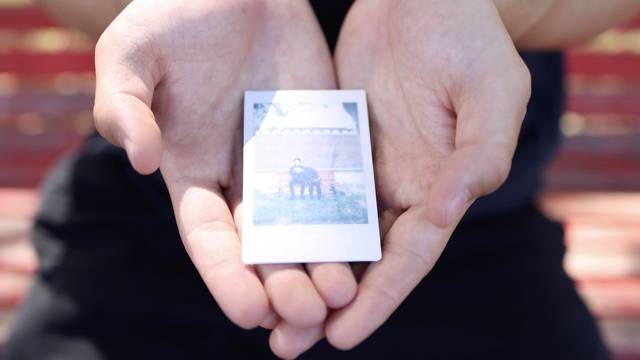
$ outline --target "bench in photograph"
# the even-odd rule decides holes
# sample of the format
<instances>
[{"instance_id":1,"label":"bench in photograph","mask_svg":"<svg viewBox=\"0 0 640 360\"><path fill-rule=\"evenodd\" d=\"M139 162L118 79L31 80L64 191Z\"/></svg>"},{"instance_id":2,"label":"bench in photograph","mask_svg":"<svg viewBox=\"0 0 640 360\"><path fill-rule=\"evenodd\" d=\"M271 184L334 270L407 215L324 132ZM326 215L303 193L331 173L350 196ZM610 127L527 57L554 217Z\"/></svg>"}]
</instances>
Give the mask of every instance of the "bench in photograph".
<instances>
[{"instance_id":1,"label":"bench in photograph","mask_svg":"<svg viewBox=\"0 0 640 360\"><path fill-rule=\"evenodd\" d=\"M318 169L317 172L321 179L321 187L330 189L334 195L336 191L336 187L340 184L335 178L335 172L330 169ZM281 171L276 171L275 176L275 182L273 187L277 189L279 194L283 193L283 188L288 192L289 185L290 175L288 171L283 170Z\"/></svg>"}]
</instances>

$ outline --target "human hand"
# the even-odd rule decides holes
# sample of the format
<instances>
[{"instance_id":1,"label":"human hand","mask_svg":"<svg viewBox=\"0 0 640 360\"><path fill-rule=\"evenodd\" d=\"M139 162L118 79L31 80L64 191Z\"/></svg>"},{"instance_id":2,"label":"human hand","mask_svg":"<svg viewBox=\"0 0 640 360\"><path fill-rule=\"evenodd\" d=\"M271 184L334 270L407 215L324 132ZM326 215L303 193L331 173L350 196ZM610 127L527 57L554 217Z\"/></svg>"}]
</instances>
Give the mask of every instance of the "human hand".
<instances>
[{"instance_id":1,"label":"human hand","mask_svg":"<svg viewBox=\"0 0 640 360\"><path fill-rule=\"evenodd\" d=\"M330 344L347 350L362 341L384 322L435 264L462 215L476 198L492 192L506 179L530 92L529 73L518 55L494 5L488 0L451 1L447 0L371 0L355 2L343 26L334 57L340 88L365 88L368 95L383 252L382 261L368 265L359 280L358 294L352 303L330 315L325 331Z\"/></svg>"},{"instance_id":2,"label":"human hand","mask_svg":"<svg viewBox=\"0 0 640 360\"><path fill-rule=\"evenodd\" d=\"M271 345L275 353L283 357L293 357L323 336L323 324L328 309L346 305L355 295L356 283L348 264L310 264L306 270L300 265L247 266L241 262L240 253L242 174L242 103L245 90L300 88L311 89L335 88L335 78L329 51L308 3L300 1L219 0L214 1L136 0L127 7L103 34L96 48L97 89L95 111L96 125L101 134L113 143L125 148L133 167L141 173L151 173L160 167L170 193L180 233L187 251L208 287L225 314L240 327L250 328L259 325L272 328Z\"/></svg>"}]
</instances>

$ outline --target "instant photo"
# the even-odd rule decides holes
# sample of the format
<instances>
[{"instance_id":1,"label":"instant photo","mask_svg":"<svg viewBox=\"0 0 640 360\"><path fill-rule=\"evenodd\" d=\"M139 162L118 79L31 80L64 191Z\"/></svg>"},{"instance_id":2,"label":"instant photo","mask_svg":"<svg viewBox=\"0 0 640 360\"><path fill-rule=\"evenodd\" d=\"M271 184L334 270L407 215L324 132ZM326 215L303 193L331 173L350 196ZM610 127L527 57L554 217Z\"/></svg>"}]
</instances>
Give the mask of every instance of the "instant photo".
<instances>
[{"instance_id":1,"label":"instant photo","mask_svg":"<svg viewBox=\"0 0 640 360\"><path fill-rule=\"evenodd\" d=\"M244 106L244 147L242 233L242 255L244 263L287 263L377 261L381 256L380 241L366 97L364 90L310 90L306 91L246 91Z\"/></svg>"}]
</instances>

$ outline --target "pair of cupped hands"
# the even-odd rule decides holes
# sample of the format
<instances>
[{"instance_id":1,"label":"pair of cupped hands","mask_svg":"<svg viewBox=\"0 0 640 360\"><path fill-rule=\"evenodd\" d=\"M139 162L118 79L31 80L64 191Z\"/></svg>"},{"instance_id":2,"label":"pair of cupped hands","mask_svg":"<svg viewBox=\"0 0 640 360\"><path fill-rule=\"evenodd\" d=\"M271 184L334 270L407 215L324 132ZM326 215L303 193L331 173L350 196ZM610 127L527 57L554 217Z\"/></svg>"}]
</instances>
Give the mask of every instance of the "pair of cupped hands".
<instances>
[{"instance_id":1,"label":"pair of cupped hands","mask_svg":"<svg viewBox=\"0 0 640 360\"><path fill-rule=\"evenodd\" d=\"M520 59L493 3L488 0L397 0L357 0L345 20L333 58L308 1L213 0L183 1L135 0L123 11L103 34L96 49L97 88L95 114L97 129L112 143L124 147L134 168L144 174L160 169L168 187L184 246L214 298L231 321L244 328L261 326L272 330L269 343L276 356L294 358L324 337L336 348L347 349L357 345L380 326L434 265L460 219L473 200L496 189L507 177L530 90L528 71ZM380 262L364 264L331 263L246 266L241 260L242 184L242 103L244 90L307 89L337 89L366 89L368 100L383 254Z\"/></svg>"}]
</instances>

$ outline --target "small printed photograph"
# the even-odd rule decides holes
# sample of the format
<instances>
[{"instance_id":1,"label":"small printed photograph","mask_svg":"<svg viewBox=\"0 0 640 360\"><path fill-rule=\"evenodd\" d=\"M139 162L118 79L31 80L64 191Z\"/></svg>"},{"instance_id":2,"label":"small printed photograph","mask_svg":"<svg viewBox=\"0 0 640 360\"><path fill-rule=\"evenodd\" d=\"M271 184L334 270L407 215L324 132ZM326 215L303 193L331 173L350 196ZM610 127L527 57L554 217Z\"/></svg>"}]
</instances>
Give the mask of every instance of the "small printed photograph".
<instances>
[{"instance_id":1,"label":"small printed photograph","mask_svg":"<svg viewBox=\"0 0 640 360\"><path fill-rule=\"evenodd\" d=\"M253 225L336 224L364 224L368 222L363 163L358 124L357 103L333 102L283 103L257 103L253 105L253 117L255 157L253 178L254 182Z\"/></svg>"},{"instance_id":2,"label":"small printed photograph","mask_svg":"<svg viewBox=\"0 0 640 360\"><path fill-rule=\"evenodd\" d=\"M341 261L372 261L380 258L380 244L371 148L365 92L361 90L345 90L291 91L249 91L245 92L244 117L243 194L243 259L246 263Z\"/></svg>"}]
</instances>

